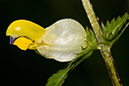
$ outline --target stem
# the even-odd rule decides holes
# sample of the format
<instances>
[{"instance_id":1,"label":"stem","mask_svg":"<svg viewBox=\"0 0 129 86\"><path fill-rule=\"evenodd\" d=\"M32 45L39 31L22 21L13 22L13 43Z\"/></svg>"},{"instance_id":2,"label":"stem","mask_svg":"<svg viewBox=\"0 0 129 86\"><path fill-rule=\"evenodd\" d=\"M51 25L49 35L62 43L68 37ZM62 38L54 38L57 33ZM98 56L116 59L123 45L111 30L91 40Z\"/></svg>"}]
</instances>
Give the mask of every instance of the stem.
<instances>
[{"instance_id":1,"label":"stem","mask_svg":"<svg viewBox=\"0 0 129 86\"><path fill-rule=\"evenodd\" d=\"M116 70L116 69L113 58L111 54L110 47L104 44L100 44L101 40L101 36L102 32L99 24L96 17L91 4L89 0L82 0L83 5L86 12L88 18L90 22L94 32L97 40L98 42L98 46L100 51L102 55L106 65L111 79L114 86L122 86L120 79Z\"/></svg>"},{"instance_id":2,"label":"stem","mask_svg":"<svg viewBox=\"0 0 129 86\"><path fill-rule=\"evenodd\" d=\"M82 0L83 6L86 12L88 18L90 22L94 32L96 36L98 42L100 42L99 38L100 39L99 35L100 37L99 32L101 33L100 25L99 24L96 17L91 4L89 0Z\"/></svg>"},{"instance_id":3,"label":"stem","mask_svg":"<svg viewBox=\"0 0 129 86\"><path fill-rule=\"evenodd\" d=\"M110 77L114 86L122 86L122 84L120 80L119 76L116 69L114 60L111 54L110 47L106 45L101 45L101 47L100 51L106 64Z\"/></svg>"}]
</instances>

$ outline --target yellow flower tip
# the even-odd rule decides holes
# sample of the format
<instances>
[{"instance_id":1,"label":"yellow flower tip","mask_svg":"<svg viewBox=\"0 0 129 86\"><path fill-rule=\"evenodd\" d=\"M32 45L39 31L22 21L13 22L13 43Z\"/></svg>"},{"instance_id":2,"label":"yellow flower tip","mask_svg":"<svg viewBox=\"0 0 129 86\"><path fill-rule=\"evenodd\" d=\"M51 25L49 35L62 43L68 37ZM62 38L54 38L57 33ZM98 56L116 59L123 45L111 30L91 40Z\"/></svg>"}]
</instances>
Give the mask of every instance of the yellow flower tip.
<instances>
[{"instance_id":1,"label":"yellow flower tip","mask_svg":"<svg viewBox=\"0 0 129 86\"><path fill-rule=\"evenodd\" d=\"M35 41L35 42L39 40L43 35L46 31L44 28L37 24L33 22L27 20L21 19L19 20L17 20L11 23L8 28L6 32L6 36L10 36L15 38L20 36L24 36L29 38Z\"/></svg>"},{"instance_id":2,"label":"yellow flower tip","mask_svg":"<svg viewBox=\"0 0 129 86\"><path fill-rule=\"evenodd\" d=\"M24 37L19 37L21 38L17 38L14 42L13 45L19 46L18 47L22 50L27 50L29 46L33 43L31 40Z\"/></svg>"}]
</instances>

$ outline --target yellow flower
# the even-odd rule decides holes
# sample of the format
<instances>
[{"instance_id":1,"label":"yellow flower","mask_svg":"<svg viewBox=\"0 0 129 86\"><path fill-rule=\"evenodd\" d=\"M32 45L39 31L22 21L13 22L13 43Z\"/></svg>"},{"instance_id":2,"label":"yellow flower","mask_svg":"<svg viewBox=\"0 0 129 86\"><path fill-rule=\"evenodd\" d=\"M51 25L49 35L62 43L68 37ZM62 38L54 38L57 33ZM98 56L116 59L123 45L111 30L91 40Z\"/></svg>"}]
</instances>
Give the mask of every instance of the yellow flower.
<instances>
[{"instance_id":1,"label":"yellow flower","mask_svg":"<svg viewBox=\"0 0 129 86\"><path fill-rule=\"evenodd\" d=\"M81 48L85 48L87 47L86 40L86 34L85 30L81 24L80 24L76 21L72 19L63 19L56 22L50 26L44 29L44 28L30 21L26 20L17 20L10 24L10 25L7 30L6 35L11 37L10 43L17 46L22 50L30 49L32 50L36 50L38 53L47 58L54 59L61 62L65 62L70 61L77 57L77 54L82 52L84 50Z\"/></svg>"}]
</instances>

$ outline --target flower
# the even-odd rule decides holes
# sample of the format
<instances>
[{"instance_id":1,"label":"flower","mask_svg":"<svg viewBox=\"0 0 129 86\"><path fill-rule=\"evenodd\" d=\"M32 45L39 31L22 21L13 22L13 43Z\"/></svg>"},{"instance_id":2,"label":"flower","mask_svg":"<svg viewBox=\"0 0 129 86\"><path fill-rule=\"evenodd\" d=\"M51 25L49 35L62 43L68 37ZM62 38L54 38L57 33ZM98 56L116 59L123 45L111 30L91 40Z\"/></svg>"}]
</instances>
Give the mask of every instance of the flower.
<instances>
[{"instance_id":1,"label":"flower","mask_svg":"<svg viewBox=\"0 0 129 86\"><path fill-rule=\"evenodd\" d=\"M10 43L17 46L22 50L26 50L28 49L35 50L41 55L47 58L54 59L60 62L65 62L70 61L76 58L78 53L80 53L84 50L82 49L87 47L86 38L86 34L85 30L81 24L76 21L72 19L61 19L50 26L44 29L43 27L39 26L39 25L27 20L17 20L11 23L7 30L6 35L7 36L11 36L11 38Z\"/></svg>"}]
</instances>

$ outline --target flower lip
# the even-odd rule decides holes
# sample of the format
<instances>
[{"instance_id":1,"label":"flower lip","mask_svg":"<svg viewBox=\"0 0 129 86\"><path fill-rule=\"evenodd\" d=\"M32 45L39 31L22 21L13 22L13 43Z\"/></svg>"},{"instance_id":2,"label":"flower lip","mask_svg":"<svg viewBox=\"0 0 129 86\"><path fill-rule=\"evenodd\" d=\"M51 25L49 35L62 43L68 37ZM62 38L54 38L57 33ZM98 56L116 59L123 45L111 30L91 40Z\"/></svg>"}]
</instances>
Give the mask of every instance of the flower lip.
<instances>
[{"instance_id":1,"label":"flower lip","mask_svg":"<svg viewBox=\"0 0 129 86\"><path fill-rule=\"evenodd\" d=\"M21 37L24 37L31 40L30 38L23 36L15 37L11 37L10 35L10 39L9 44L12 45L14 45L12 44L16 41L15 40ZM33 40L33 42L34 42L34 41Z\"/></svg>"},{"instance_id":2,"label":"flower lip","mask_svg":"<svg viewBox=\"0 0 129 86\"><path fill-rule=\"evenodd\" d=\"M11 37L10 38L9 44L12 45L17 38Z\"/></svg>"}]
</instances>

